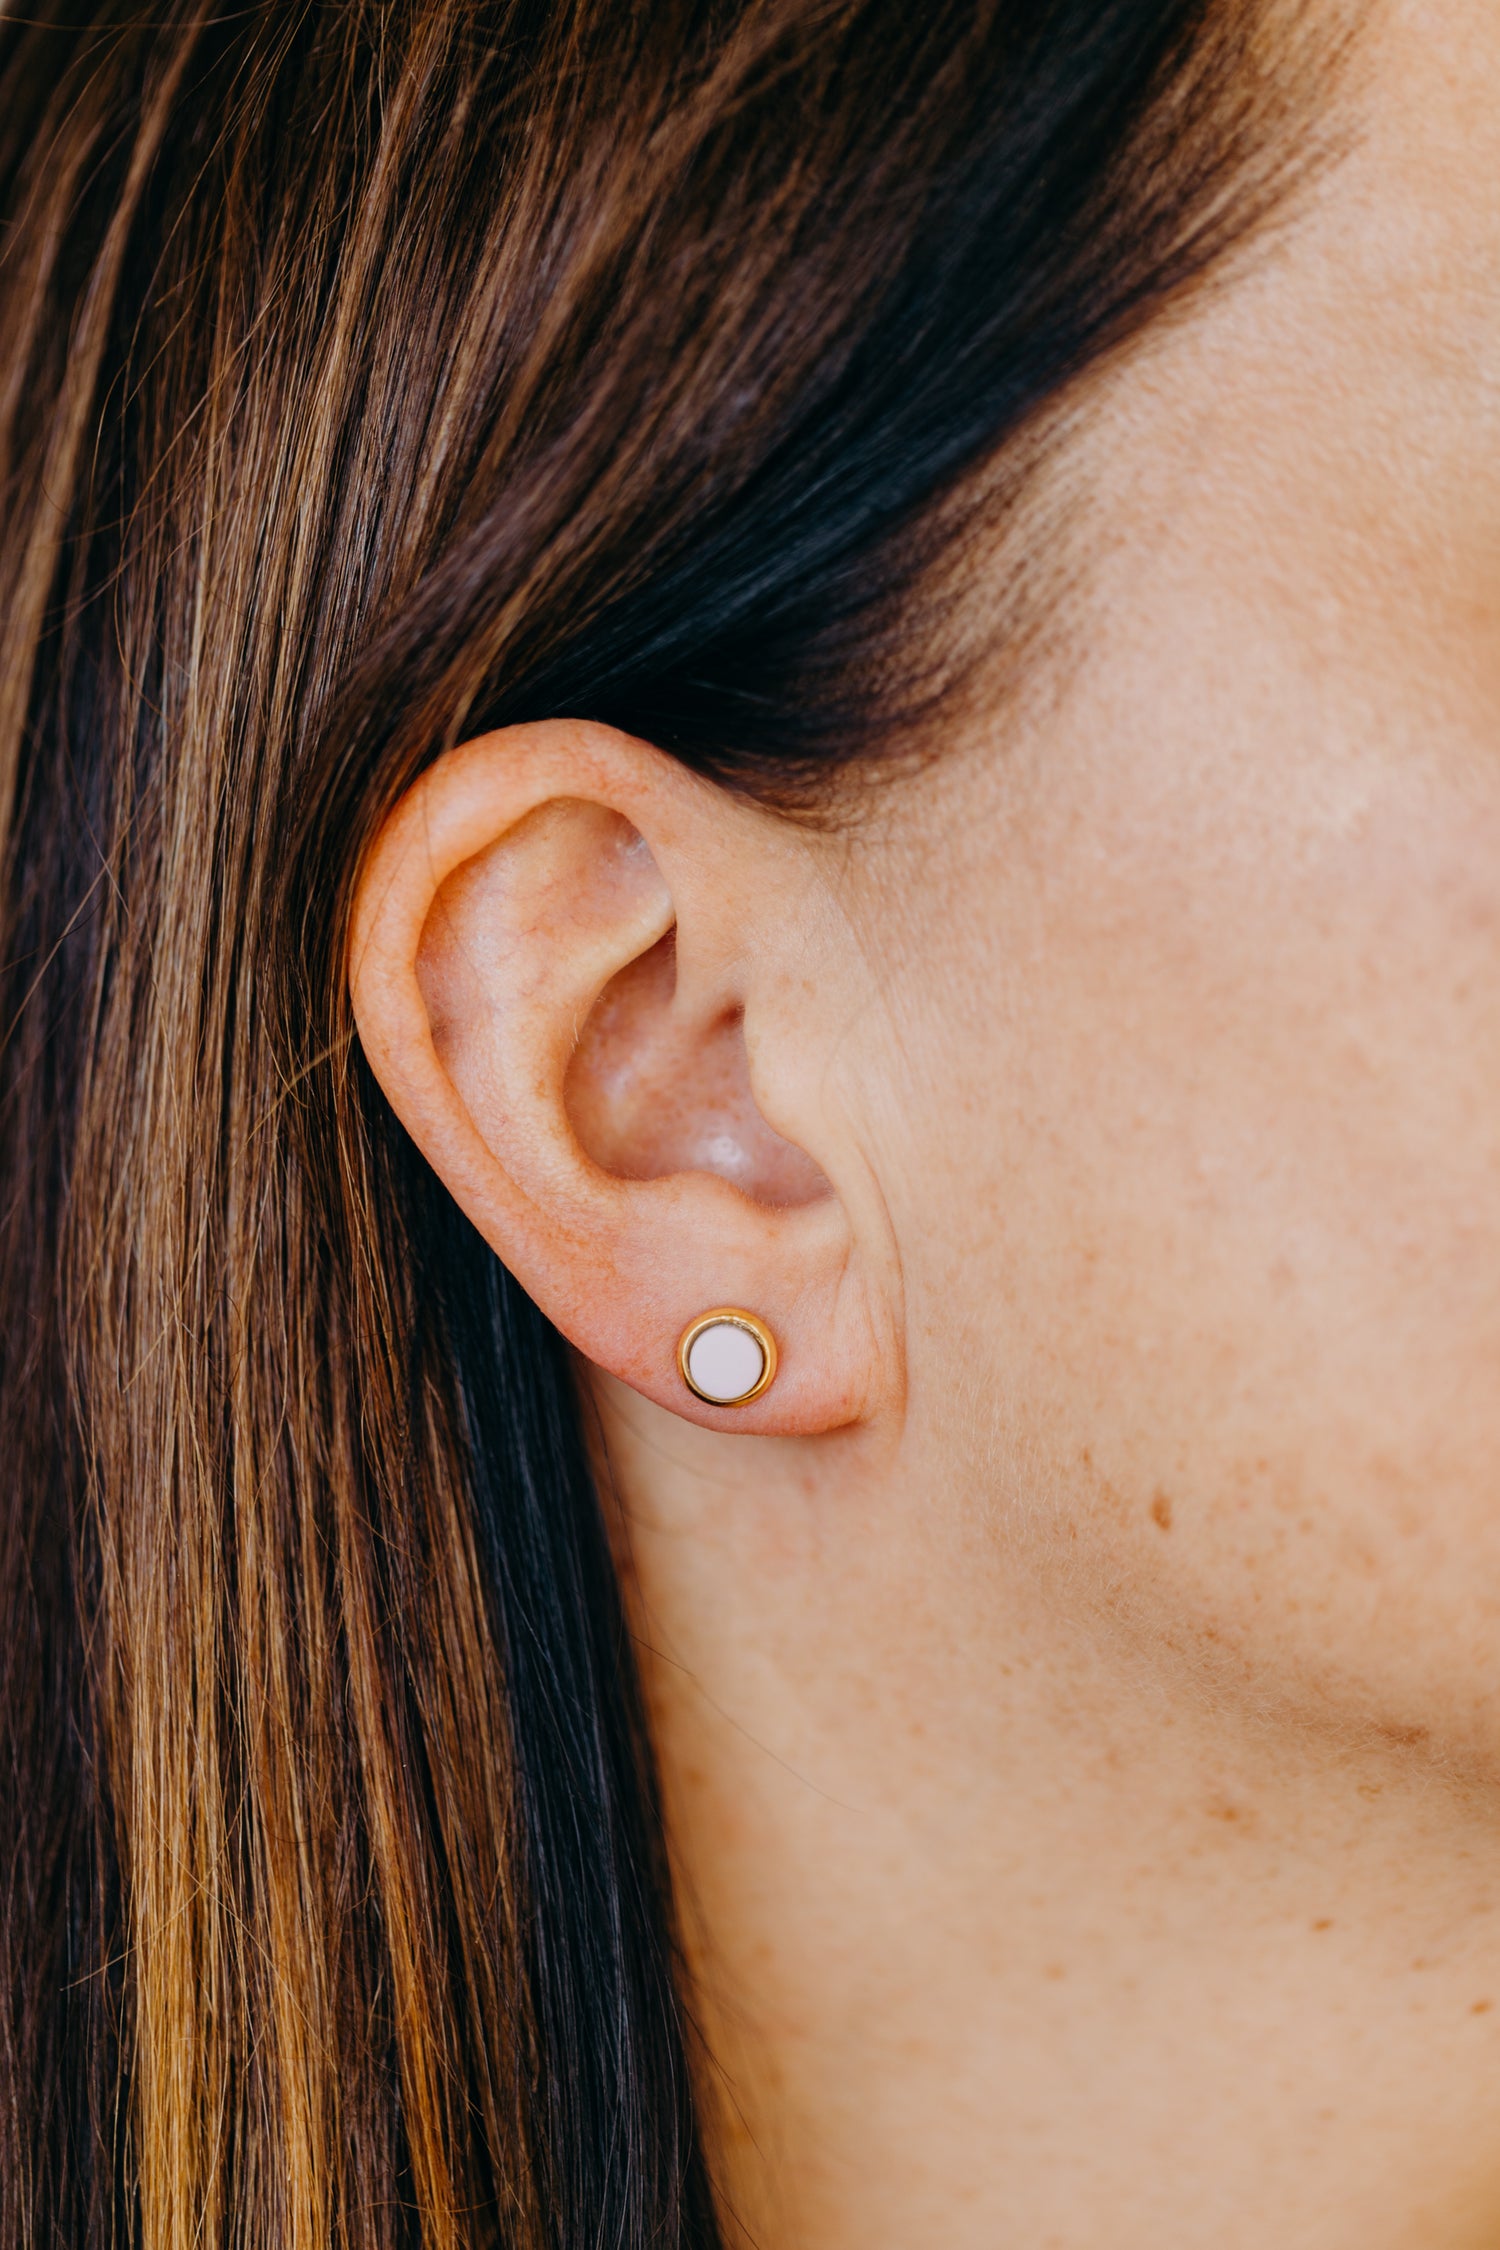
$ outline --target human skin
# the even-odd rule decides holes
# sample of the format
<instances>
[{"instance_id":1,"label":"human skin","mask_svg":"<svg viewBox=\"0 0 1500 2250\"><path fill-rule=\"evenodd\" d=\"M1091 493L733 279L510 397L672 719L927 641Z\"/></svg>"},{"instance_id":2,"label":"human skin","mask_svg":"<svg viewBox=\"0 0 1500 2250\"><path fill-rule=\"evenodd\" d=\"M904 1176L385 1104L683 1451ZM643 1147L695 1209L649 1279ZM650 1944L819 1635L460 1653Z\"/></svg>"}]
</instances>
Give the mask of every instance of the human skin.
<instances>
[{"instance_id":1,"label":"human skin","mask_svg":"<svg viewBox=\"0 0 1500 2250\"><path fill-rule=\"evenodd\" d=\"M1348 148L1226 278L1091 389L1058 464L1082 569L1057 645L1021 691L972 698L933 761L869 790L853 825L798 826L704 788L650 748L594 728L514 729L443 760L394 818L364 880L352 962L360 1034L400 1114L481 1227L579 1348L648 1684L726 2203L749 2239L791 2250L1475 2249L1500 2240L1500 388L1500 16L1486 0L1407 0L1372 17L1345 89ZM765 1312L782 1340L783 1373L741 1419L684 1396L671 1364L680 1318L725 1300Z\"/></svg>"}]
</instances>

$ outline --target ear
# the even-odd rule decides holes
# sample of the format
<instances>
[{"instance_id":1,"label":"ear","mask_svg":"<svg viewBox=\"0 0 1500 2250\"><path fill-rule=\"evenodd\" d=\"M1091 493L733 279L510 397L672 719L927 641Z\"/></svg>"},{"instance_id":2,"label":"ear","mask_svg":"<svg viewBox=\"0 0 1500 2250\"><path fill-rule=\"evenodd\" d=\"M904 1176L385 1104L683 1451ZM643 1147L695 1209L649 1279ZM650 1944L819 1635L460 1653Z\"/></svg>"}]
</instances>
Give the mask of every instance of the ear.
<instances>
[{"instance_id":1,"label":"ear","mask_svg":"<svg viewBox=\"0 0 1500 2250\"><path fill-rule=\"evenodd\" d=\"M877 1275L887 1260L848 1129L832 1102L826 1045L838 998L840 931L811 833L706 783L651 746L597 725L554 721L490 734L439 758L394 810L370 854L356 893L349 976L359 1035L372 1068L401 1122L469 1217L551 1320L586 1358L679 1415L714 1428L808 1434L863 1420L892 1389L891 1320L880 1316ZM679 1366L679 1341L694 1320L719 1307L741 1307L768 1325L776 1344L775 1380L745 1404L719 1406L694 1394Z\"/></svg>"}]
</instances>

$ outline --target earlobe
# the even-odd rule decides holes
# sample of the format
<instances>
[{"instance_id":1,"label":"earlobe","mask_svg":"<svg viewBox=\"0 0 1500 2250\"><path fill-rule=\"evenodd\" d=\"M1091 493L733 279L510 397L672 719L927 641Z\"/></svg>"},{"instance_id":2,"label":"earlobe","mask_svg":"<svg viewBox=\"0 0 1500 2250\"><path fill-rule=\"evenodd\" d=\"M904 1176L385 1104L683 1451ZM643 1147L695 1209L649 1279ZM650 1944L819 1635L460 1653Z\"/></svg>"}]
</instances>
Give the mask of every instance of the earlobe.
<instances>
[{"instance_id":1,"label":"earlobe","mask_svg":"<svg viewBox=\"0 0 1500 2250\"><path fill-rule=\"evenodd\" d=\"M727 1429L808 1434L861 1420L882 1388L875 1315L857 1233L838 1191L835 1133L801 1091L817 1080L804 1048L818 1026L789 1000L785 961L807 958L806 871L782 822L728 798L650 747L601 727L555 722L489 736L440 758L390 816L362 873L351 935L350 976L356 1023L371 1066L403 1124L478 1229L584 1357L686 1418Z\"/></svg>"}]
</instances>

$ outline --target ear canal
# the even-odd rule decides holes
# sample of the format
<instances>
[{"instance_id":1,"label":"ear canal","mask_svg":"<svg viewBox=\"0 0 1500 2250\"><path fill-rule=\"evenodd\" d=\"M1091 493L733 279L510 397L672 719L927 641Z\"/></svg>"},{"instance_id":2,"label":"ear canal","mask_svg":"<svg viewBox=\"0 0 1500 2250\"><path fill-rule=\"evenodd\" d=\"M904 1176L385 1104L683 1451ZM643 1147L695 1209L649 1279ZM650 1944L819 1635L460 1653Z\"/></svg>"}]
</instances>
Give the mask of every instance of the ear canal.
<instances>
[{"instance_id":1,"label":"ear canal","mask_svg":"<svg viewBox=\"0 0 1500 2250\"><path fill-rule=\"evenodd\" d=\"M801 1206L828 1194L828 1184L816 1163L769 1126L754 1097L740 1011L726 1008L706 1020L682 1004L678 990L675 930L617 974L596 1003L584 1027L568 1071L564 1094L572 1129L593 1161L619 1178L647 1179L698 1170L723 1177L756 1202L779 1207Z\"/></svg>"}]
</instances>

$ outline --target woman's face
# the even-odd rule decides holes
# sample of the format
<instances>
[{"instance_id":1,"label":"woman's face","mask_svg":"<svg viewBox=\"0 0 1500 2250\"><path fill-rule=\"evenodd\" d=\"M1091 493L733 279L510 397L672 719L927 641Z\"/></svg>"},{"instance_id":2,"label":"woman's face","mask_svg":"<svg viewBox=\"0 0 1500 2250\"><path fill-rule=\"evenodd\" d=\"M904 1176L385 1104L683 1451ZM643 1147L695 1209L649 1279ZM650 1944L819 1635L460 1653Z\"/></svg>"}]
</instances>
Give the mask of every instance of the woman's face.
<instances>
[{"instance_id":1,"label":"woman's face","mask_svg":"<svg viewBox=\"0 0 1500 2250\"><path fill-rule=\"evenodd\" d=\"M477 742L425 775L366 872L355 994L366 1050L421 1148L592 1368L704 2021L748 2129L725 2160L769 2239L827 2244L1493 2240L1500 2062L1487 1792L1500 1737L1500 473L1500 198L1500 30L1492 0L1401 0L1364 24L1327 162L1283 220L1079 400L1039 501L1070 547L1064 631L1020 682L972 700L929 764L872 787L853 827L805 830L696 782L649 745L560 725ZM685 1395L670 1354L685 1318L731 1300L765 1313L782 1334L783 1370L742 1422ZM1358 2180L1362 2234L1307 2232L1311 2196L1347 2215ZM794 2226L756 2184L766 2149L793 2183Z\"/></svg>"},{"instance_id":2,"label":"woman's face","mask_svg":"<svg viewBox=\"0 0 1500 2250\"><path fill-rule=\"evenodd\" d=\"M969 726L924 776L901 784L848 857L842 888L880 997L843 1054L899 1249L909 1324L914 1461L966 1521L962 1567L1029 1568L1160 1667L1259 1710L1293 1708L1306 1724L1488 1762L1500 1748L1495 1645L1500 1585L1500 202L1478 187L1500 175L1500 17L1486 8L1396 11L1356 78L1357 139L1290 226L1110 383L1080 417L1082 577L1069 642L1044 689Z\"/></svg>"}]
</instances>

